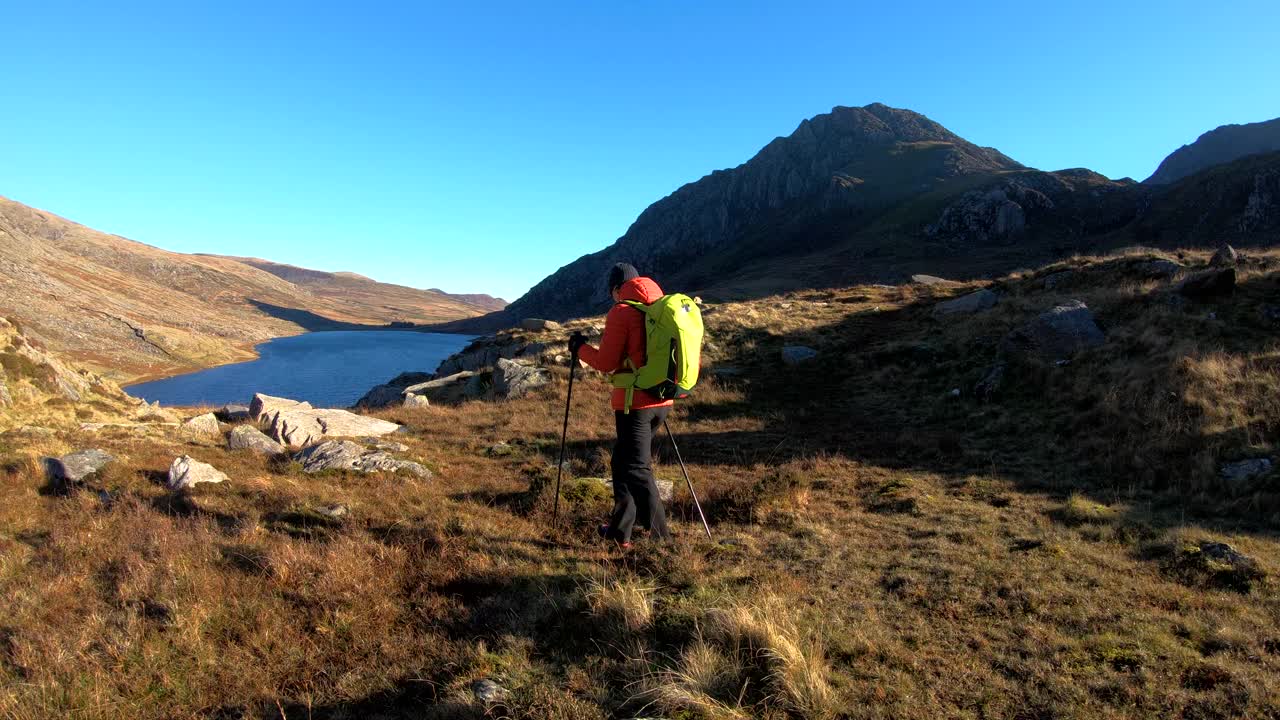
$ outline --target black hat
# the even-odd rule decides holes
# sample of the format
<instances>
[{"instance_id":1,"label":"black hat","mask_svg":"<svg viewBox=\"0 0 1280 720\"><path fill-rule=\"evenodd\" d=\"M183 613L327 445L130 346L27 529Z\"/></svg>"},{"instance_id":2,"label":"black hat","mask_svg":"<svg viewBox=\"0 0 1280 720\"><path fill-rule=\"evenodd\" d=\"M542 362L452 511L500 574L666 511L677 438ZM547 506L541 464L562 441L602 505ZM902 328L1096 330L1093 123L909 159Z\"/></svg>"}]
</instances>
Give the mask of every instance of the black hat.
<instances>
[{"instance_id":1,"label":"black hat","mask_svg":"<svg viewBox=\"0 0 1280 720\"><path fill-rule=\"evenodd\" d=\"M637 278L639 274L635 267L627 263L616 263L610 271L608 279L608 289L610 292L619 287L627 281Z\"/></svg>"}]
</instances>

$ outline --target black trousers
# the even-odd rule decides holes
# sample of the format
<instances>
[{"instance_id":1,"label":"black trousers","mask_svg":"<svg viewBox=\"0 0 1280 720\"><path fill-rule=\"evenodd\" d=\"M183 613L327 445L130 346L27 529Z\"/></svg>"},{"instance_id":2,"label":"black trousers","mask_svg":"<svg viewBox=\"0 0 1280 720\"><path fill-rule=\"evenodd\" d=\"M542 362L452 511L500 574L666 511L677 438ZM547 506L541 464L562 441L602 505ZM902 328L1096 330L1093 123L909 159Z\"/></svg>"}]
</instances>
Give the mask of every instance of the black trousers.
<instances>
[{"instance_id":1,"label":"black trousers","mask_svg":"<svg viewBox=\"0 0 1280 720\"><path fill-rule=\"evenodd\" d=\"M611 461L614 499L614 505L607 533L608 538L629 543L634 527L647 528L654 539L666 539L670 537L664 508L658 493L652 467L652 443L670 409L670 406L645 409L634 409L629 413L615 412L617 439Z\"/></svg>"}]
</instances>

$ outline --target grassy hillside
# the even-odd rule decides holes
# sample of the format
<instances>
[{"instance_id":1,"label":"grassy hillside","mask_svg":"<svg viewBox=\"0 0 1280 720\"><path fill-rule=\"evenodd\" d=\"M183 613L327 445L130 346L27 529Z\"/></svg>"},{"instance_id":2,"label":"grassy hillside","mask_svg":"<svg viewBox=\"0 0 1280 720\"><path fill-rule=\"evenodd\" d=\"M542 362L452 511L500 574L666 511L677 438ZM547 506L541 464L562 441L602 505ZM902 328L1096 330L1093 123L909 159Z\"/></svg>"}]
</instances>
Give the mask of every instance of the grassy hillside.
<instances>
[{"instance_id":1,"label":"grassy hillside","mask_svg":"<svg viewBox=\"0 0 1280 720\"><path fill-rule=\"evenodd\" d=\"M251 346L271 338L296 334L309 329L363 328L397 322L425 323L475 316L492 307L439 293L346 278L317 291L234 259L173 253L103 233L0 197L0 314L19 318L31 336L89 368L119 381L167 374L252 358Z\"/></svg>"},{"instance_id":2,"label":"grassy hillside","mask_svg":"<svg viewBox=\"0 0 1280 720\"><path fill-rule=\"evenodd\" d=\"M589 479L607 475L612 426L604 380L589 373L576 384L561 531L548 529L567 370L532 398L382 412L411 429L401 439L436 478L301 473L298 465L186 441L164 428L0 435L0 716L18 718L356 718L1269 718L1280 717L1280 494L1273 471L1238 483L1219 478L1220 463L1279 454L1275 317L1280 254L1257 254L1242 261L1236 294L1211 301L1178 300L1174 279L1148 280L1141 264L1159 256L1137 251L1011 274L990 285L1001 299L985 313L934 320L933 306L981 284L861 286L708 307L710 376L672 421L716 536L704 539L681 480L673 505L677 542L622 553L594 539L594 525L609 508L608 490ZM1009 362L998 393L978 396L1003 337L1050 307L1073 298L1088 303L1106 340L1063 363ZM81 493L49 494L37 458L92 446L121 457ZM231 480L173 497L157 484L172 458L185 452L225 470ZM777 362L782 346L800 343L818 351L815 360L790 367ZM507 693L489 706L476 700L475 682L496 681ZM680 481L670 448L659 450L658 476ZM1206 254L1167 255L1195 270ZM1235 561L1214 544L1222 541L1254 562Z\"/></svg>"}]
</instances>

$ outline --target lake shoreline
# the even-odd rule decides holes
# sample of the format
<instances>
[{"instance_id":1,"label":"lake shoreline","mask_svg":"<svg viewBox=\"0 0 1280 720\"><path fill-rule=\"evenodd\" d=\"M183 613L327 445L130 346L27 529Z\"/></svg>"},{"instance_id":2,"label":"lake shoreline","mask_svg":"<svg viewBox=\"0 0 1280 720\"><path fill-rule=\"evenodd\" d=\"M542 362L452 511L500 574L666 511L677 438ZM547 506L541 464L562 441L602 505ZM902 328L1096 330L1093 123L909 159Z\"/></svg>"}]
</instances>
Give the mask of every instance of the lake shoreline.
<instances>
[{"instance_id":1,"label":"lake shoreline","mask_svg":"<svg viewBox=\"0 0 1280 720\"><path fill-rule=\"evenodd\" d=\"M335 385L354 393L353 383L367 383L361 392L405 372L432 372L444 359L466 347L476 336L456 333L430 333L417 328L370 328L357 330L313 331L273 338L247 346L239 346L246 354L245 359L174 373L156 373L130 381L121 388L131 395L169 407L216 406L226 404L247 404L255 392L289 395L271 387L295 387L295 399L307 399L307 395L335 398ZM409 338L422 338L423 342L403 342ZM321 400L325 404L344 406L339 402ZM205 392L210 397L194 397L196 392ZM231 387L240 387L233 398Z\"/></svg>"}]
</instances>

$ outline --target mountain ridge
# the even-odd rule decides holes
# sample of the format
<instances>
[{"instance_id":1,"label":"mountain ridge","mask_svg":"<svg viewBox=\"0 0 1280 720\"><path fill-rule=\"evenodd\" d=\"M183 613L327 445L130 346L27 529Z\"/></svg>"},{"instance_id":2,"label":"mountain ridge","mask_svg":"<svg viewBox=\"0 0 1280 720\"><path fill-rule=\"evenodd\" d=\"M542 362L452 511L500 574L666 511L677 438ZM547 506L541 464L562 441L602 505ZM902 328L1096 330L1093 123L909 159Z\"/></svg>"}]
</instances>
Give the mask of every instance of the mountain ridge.
<instances>
[{"instance_id":1,"label":"mountain ridge","mask_svg":"<svg viewBox=\"0 0 1280 720\"><path fill-rule=\"evenodd\" d=\"M1151 176L1145 180L1144 184L1161 185L1171 183L1214 166L1233 161L1251 155L1280 151L1280 118L1253 123L1223 125L1202 134L1193 142L1182 146L1166 157Z\"/></svg>"},{"instance_id":2,"label":"mountain ridge","mask_svg":"<svg viewBox=\"0 0 1280 720\"><path fill-rule=\"evenodd\" d=\"M978 147L921 114L874 103L860 108L840 107L801 122L790 135L772 140L746 162L688 183L647 207L616 242L564 265L496 315L448 324L455 329L493 329L532 316L560 320L599 312L609 304L601 278L612 262L629 261L670 289L702 293L718 299L744 299L800 288L866 282L898 282L919 271L973 279L1075 254L1104 251L1129 244L1178 241L1214 245L1227 239L1246 245L1261 241L1267 222L1241 225L1245 207L1202 208L1203 199L1175 191L1178 184L1154 187L1125 178L1114 181L1085 167L1048 172L1026 167L993 148ZM1147 219L1175 215L1172 198L1217 219L1214 225L1199 224L1193 237L1173 227L1153 227ZM1259 190L1247 195L1268 205L1269 165L1227 184L1253 183ZM1229 202L1244 201L1233 189Z\"/></svg>"}]
</instances>

